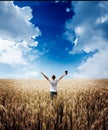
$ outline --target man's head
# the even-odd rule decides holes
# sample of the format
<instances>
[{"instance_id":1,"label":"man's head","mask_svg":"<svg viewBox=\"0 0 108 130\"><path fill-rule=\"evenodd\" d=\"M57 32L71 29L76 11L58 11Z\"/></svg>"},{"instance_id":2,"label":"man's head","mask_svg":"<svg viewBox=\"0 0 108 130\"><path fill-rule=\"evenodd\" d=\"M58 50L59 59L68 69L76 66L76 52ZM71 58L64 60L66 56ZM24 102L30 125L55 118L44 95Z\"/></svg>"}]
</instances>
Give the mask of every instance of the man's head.
<instances>
[{"instance_id":1,"label":"man's head","mask_svg":"<svg viewBox=\"0 0 108 130\"><path fill-rule=\"evenodd\" d=\"M56 76L54 75L52 75L52 79L55 80L56 78Z\"/></svg>"}]
</instances>

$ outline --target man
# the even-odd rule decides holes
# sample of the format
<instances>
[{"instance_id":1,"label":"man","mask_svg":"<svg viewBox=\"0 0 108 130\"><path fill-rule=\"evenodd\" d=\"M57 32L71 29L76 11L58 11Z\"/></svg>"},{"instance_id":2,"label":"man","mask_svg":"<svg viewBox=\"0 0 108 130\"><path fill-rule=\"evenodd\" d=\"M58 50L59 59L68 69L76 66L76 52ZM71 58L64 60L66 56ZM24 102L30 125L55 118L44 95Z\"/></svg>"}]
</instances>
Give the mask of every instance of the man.
<instances>
[{"instance_id":1,"label":"man","mask_svg":"<svg viewBox=\"0 0 108 130\"><path fill-rule=\"evenodd\" d=\"M65 74L64 74L58 79L57 80L55 75L52 75L52 79L50 80L42 71L41 74L49 81L50 85L50 96L52 100L54 96L55 98L57 95L57 87L58 81L60 81L64 76L68 74L68 71L65 71Z\"/></svg>"}]
</instances>

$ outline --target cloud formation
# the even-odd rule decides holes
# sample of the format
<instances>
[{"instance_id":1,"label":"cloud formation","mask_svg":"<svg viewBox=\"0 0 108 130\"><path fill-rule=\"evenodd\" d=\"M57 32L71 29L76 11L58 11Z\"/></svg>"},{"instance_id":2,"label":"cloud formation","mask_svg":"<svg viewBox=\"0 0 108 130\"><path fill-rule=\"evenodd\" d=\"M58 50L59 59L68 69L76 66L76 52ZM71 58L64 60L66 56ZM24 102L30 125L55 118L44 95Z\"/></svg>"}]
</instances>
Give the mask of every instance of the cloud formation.
<instances>
[{"instance_id":1,"label":"cloud formation","mask_svg":"<svg viewBox=\"0 0 108 130\"><path fill-rule=\"evenodd\" d=\"M0 58L0 62L10 64L28 64L29 60L26 56L25 58L26 53L27 53L31 50L30 47L30 46L33 47L37 46L38 42L36 41L36 37L38 37L41 33L38 27L34 27L36 26L29 21L33 18L32 14L32 10L31 8L26 6L26 7L21 8L15 5L14 5L13 1L1 1L0 4L0 53L1 51Z\"/></svg>"},{"instance_id":2,"label":"cloud formation","mask_svg":"<svg viewBox=\"0 0 108 130\"><path fill-rule=\"evenodd\" d=\"M9 41L10 40L5 40L0 38L0 62L3 63L10 64L11 65L16 64L20 64L27 65L27 62L23 55L23 52L19 49L21 48L16 47L16 43L11 40Z\"/></svg>"},{"instance_id":3,"label":"cloud formation","mask_svg":"<svg viewBox=\"0 0 108 130\"><path fill-rule=\"evenodd\" d=\"M89 58L85 61L82 61L82 62L77 69L76 67L76 71L73 76L73 77L78 78L108 78L108 62L107 58L108 52L107 42L108 38L108 2L94 1L75 1L77 2L72 2L72 6L74 10L75 15L70 19L66 22L66 26L65 37L73 44L75 44L71 51L70 50L69 54L75 54L83 52L90 53L95 52L92 56L88 57Z\"/></svg>"}]
</instances>

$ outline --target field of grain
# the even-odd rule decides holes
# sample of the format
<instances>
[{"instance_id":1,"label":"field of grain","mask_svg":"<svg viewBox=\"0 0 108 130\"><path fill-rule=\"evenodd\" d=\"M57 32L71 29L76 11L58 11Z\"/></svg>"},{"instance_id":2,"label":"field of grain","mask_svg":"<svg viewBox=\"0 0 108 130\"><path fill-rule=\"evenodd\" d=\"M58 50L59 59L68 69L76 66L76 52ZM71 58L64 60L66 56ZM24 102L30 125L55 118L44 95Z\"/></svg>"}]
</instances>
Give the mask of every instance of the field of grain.
<instances>
[{"instance_id":1,"label":"field of grain","mask_svg":"<svg viewBox=\"0 0 108 130\"><path fill-rule=\"evenodd\" d=\"M49 83L45 80L11 80L1 79L0 82L0 130L108 130L108 81L107 79L101 80L74 80L69 79L61 80L59 84L58 85L58 94L57 98L52 100L50 99L49 90Z\"/></svg>"}]
</instances>

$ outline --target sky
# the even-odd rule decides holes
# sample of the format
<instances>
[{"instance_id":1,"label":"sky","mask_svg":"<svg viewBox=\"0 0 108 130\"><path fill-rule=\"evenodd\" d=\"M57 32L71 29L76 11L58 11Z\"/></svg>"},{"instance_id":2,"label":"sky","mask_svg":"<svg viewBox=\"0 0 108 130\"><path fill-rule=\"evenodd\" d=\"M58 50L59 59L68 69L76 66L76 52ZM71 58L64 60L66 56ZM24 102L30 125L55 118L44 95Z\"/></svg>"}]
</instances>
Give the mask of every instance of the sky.
<instances>
[{"instance_id":1,"label":"sky","mask_svg":"<svg viewBox=\"0 0 108 130\"><path fill-rule=\"evenodd\" d=\"M53 73L58 77L65 73L63 72L67 69L69 74L65 77L68 78L108 78L108 1L70 1L72 2L64 1L11 1L0 1L0 78L42 78L41 72L45 73L50 78Z\"/></svg>"}]
</instances>

